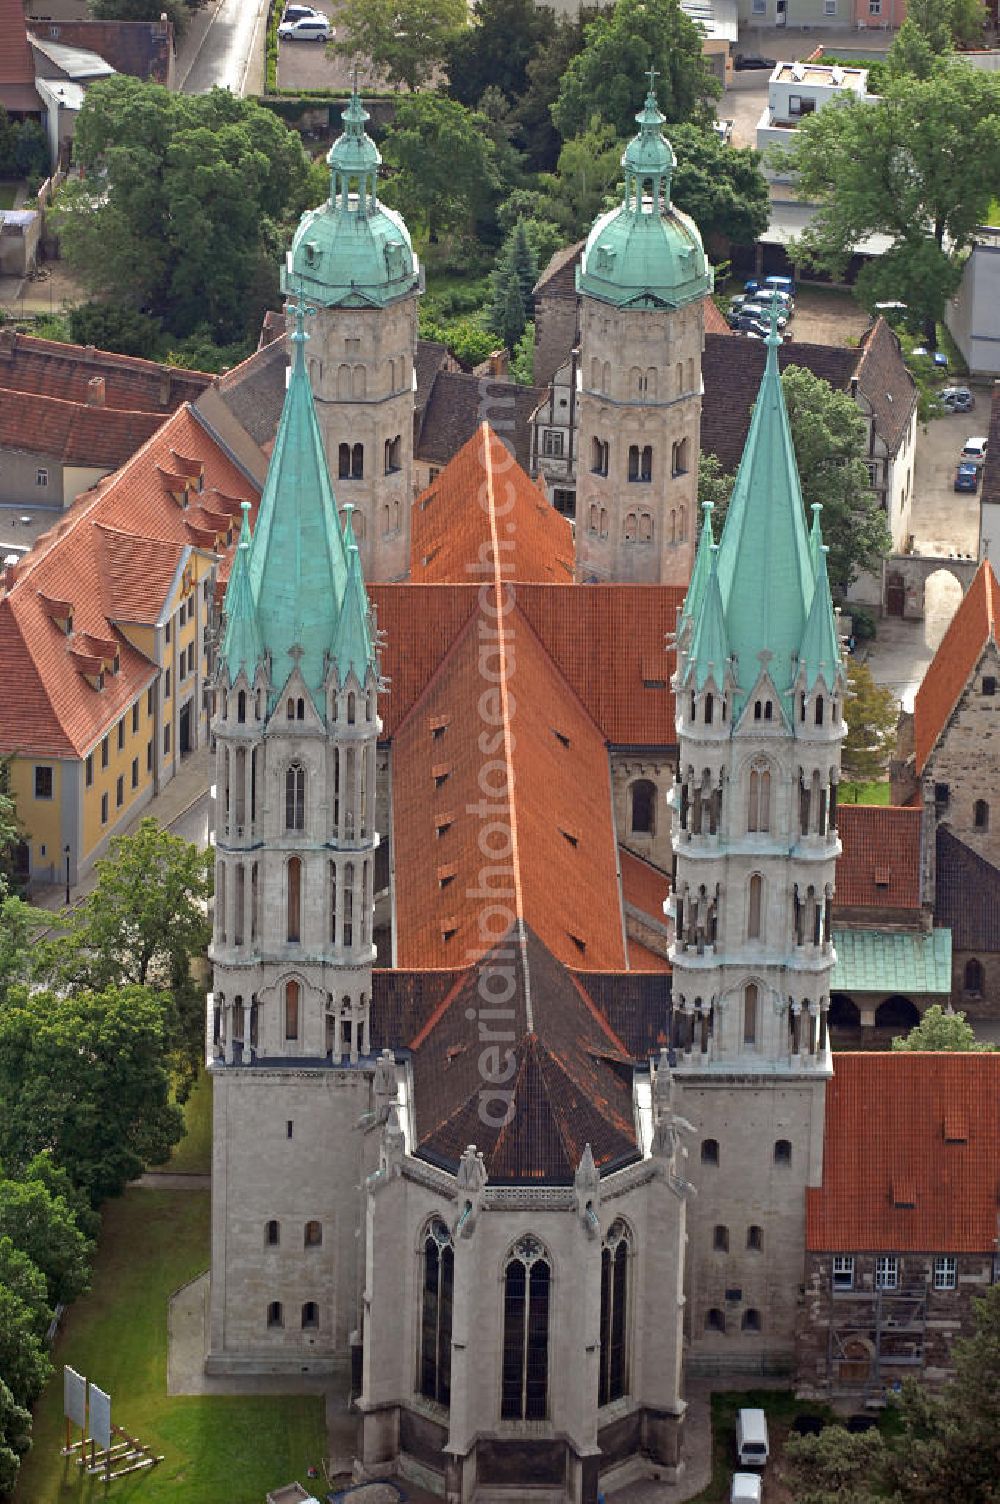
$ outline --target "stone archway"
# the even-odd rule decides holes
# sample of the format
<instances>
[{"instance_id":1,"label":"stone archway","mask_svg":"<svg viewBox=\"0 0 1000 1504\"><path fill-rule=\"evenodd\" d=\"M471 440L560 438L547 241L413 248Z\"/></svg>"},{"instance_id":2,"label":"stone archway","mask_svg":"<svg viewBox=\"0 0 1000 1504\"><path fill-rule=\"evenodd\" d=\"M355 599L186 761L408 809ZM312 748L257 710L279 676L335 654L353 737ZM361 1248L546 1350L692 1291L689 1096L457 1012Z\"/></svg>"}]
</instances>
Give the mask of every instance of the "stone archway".
<instances>
[{"instance_id":1,"label":"stone archway","mask_svg":"<svg viewBox=\"0 0 1000 1504\"><path fill-rule=\"evenodd\" d=\"M860 1009L848 995L841 993L833 993L831 997L828 1015L828 1024L831 1029L858 1029L861 1025L861 1016Z\"/></svg>"},{"instance_id":2,"label":"stone archway","mask_svg":"<svg viewBox=\"0 0 1000 1504\"><path fill-rule=\"evenodd\" d=\"M908 1031L919 1024L921 1015L916 1005L907 997L900 995L893 995L882 1002L875 1011L875 1027Z\"/></svg>"},{"instance_id":3,"label":"stone archway","mask_svg":"<svg viewBox=\"0 0 1000 1504\"><path fill-rule=\"evenodd\" d=\"M883 575L883 612L889 615L899 615L912 621L925 618L927 585L933 576L943 570L957 582L963 595L967 591L978 568L976 558L958 558L909 554L893 554L887 559Z\"/></svg>"}]
</instances>

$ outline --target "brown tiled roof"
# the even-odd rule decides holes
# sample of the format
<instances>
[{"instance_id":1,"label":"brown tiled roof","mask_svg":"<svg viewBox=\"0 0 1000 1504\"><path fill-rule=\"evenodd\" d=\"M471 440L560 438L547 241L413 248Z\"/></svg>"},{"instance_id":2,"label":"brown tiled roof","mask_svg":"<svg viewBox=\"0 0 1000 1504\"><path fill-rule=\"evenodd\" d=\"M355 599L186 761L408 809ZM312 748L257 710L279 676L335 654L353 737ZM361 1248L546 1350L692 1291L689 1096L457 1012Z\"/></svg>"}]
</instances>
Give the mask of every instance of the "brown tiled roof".
<instances>
[{"instance_id":1,"label":"brown tiled roof","mask_svg":"<svg viewBox=\"0 0 1000 1504\"><path fill-rule=\"evenodd\" d=\"M465 968L458 970L426 970L374 969L372 973L372 1004L371 1027L373 1049L408 1047L412 1039L418 1035L451 992L468 975Z\"/></svg>"},{"instance_id":2,"label":"brown tiled roof","mask_svg":"<svg viewBox=\"0 0 1000 1504\"><path fill-rule=\"evenodd\" d=\"M622 847L619 853L623 901L648 916L661 926L665 923L663 904L667 896L669 885L669 877L659 869ZM633 948L630 941L630 955Z\"/></svg>"},{"instance_id":3,"label":"brown tiled roof","mask_svg":"<svg viewBox=\"0 0 1000 1504\"><path fill-rule=\"evenodd\" d=\"M13 581L0 589L0 752L76 758L86 754L155 675L155 666L116 630L116 622L156 622L168 589L187 550L195 546L208 515L219 516L224 527L243 496L256 502L256 492L208 436L186 404L170 417L120 470L80 497L14 569ZM177 499L178 481L168 479L180 464L194 459L204 465L203 490L191 492L189 511ZM108 661L117 645L121 665L115 674L109 660L103 689L96 689L86 675L96 673L95 644L106 644ZM67 635L59 620L66 602L72 607L72 635Z\"/></svg>"},{"instance_id":4,"label":"brown tiled roof","mask_svg":"<svg viewBox=\"0 0 1000 1504\"><path fill-rule=\"evenodd\" d=\"M537 298L542 296L577 299L575 278L576 268L580 260L585 243L584 239L555 252L535 284L532 294Z\"/></svg>"},{"instance_id":5,"label":"brown tiled roof","mask_svg":"<svg viewBox=\"0 0 1000 1504\"><path fill-rule=\"evenodd\" d=\"M500 553L505 581L572 582L574 571L573 532L568 520L555 511L540 488L520 468L485 422L413 505L411 516L411 581L415 583L449 582L462 583L481 578L483 561L490 559L495 542Z\"/></svg>"},{"instance_id":6,"label":"brown tiled roof","mask_svg":"<svg viewBox=\"0 0 1000 1504\"><path fill-rule=\"evenodd\" d=\"M1000 1053L837 1053L833 1079L827 1087L822 1186L807 1189L806 1247L814 1252L927 1252L992 1254L996 1250L998 1185L1000 1181ZM912 1207L895 1204L903 1199L916 1201Z\"/></svg>"},{"instance_id":7,"label":"brown tiled roof","mask_svg":"<svg viewBox=\"0 0 1000 1504\"><path fill-rule=\"evenodd\" d=\"M934 914L935 924L951 929L953 953L959 951L1000 952L1000 870L961 841L944 824L937 828Z\"/></svg>"},{"instance_id":8,"label":"brown tiled roof","mask_svg":"<svg viewBox=\"0 0 1000 1504\"><path fill-rule=\"evenodd\" d=\"M437 375L440 371L454 368L454 362L445 344L435 341L418 339L414 361L416 384L415 402L417 414L422 412Z\"/></svg>"},{"instance_id":9,"label":"brown tiled roof","mask_svg":"<svg viewBox=\"0 0 1000 1504\"><path fill-rule=\"evenodd\" d=\"M988 641L996 640L996 624L1000 602L1000 589L990 561L984 560L956 612L926 672L915 699L914 726L916 772L920 776Z\"/></svg>"},{"instance_id":10,"label":"brown tiled roof","mask_svg":"<svg viewBox=\"0 0 1000 1504\"><path fill-rule=\"evenodd\" d=\"M424 407L414 451L419 460L436 465L446 465L475 433L482 422L487 421L526 471L530 463L530 438L532 414L546 393L545 389L525 386L511 382L489 381L468 373L442 370L435 377Z\"/></svg>"},{"instance_id":11,"label":"brown tiled roof","mask_svg":"<svg viewBox=\"0 0 1000 1504\"><path fill-rule=\"evenodd\" d=\"M671 1006L671 976L659 970L655 972L633 971L624 976L616 973L580 973L579 978L594 1003L606 1016L611 1027L624 1044L633 1060L643 1063L669 1045Z\"/></svg>"},{"instance_id":12,"label":"brown tiled roof","mask_svg":"<svg viewBox=\"0 0 1000 1504\"><path fill-rule=\"evenodd\" d=\"M183 402L194 399L213 379L211 375L88 347L37 338L6 329L0 331L0 387L82 403L87 401L89 381L96 376L104 379L104 407L134 411L171 413Z\"/></svg>"},{"instance_id":13,"label":"brown tiled roof","mask_svg":"<svg viewBox=\"0 0 1000 1504\"><path fill-rule=\"evenodd\" d=\"M991 401L988 435L988 448L982 474L981 502L1000 505L1000 382L993 386Z\"/></svg>"},{"instance_id":14,"label":"brown tiled roof","mask_svg":"<svg viewBox=\"0 0 1000 1504\"><path fill-rule=\"evenodd\" d=\"M875 424L891 455L895 455L909 426L917 401L916 385L903 359L898 338L883 317L879 316L862 337L860 357L855 372L860 390L871 406Z\"/></svg>"},{"instance_id":15,"label":"brown tiled roof","mask_svg":"<svg viewBox=\"0 0 1000 1504\"><path fill-rule=\"evenodd\" d=\"M752 406L756 400L763 375L766 353L763 342L741 338L735 339L706 331L702 365L704 388L701 425L701 449L716 455L726 470L735 471L742 456L748 431ZM838 390L847 390L858 359L857 350L795 341L779 350L779 366L783 370L790 365L803 366Z\"/></svg>"},{"instance_id":16,"label":"brown tiled roof","mask_svg":"<svg viewBox=\"0 0 1000 1504\"><path fill-rule=\"evenodd\" d=\"M164 420L163 412L145 412L90 406L83 403L0 388L0 448L57 458L67 464L111 469L119 466L161 426Z\"/></svg>"},{"instance_id":17,"label":"brown tiled roof","mask_svg":"<svg viewBox=\"0 0 1000 1504\"><path fill-rule=\"evenodd\" d=\"M285 337L279 336L215 380L217 391L231 413L261 448L272 442L276 433L285 395L288 360Z\"/></svg>"},{"instance_id":18,"label":"brown tiled roof","mask_svg":"<svg viewBox=\"0 0 1000 1504\"><path fill-rule=\"evenodd\" d=\"M599 1169L617 1166L637 1157L632 1087L632 1057L578 979L550 954L530 928L498 936L499 944L448 995L410 1044L414 1057L414 1109L420 1154L453 1168L467 1145L473 1142L483 1152L490 1182L570 1183L588 1141ZM504 1097L489 1097L480 1062L487 1033L498 1049L497 1073L509 1074L510 1110L507 1122ZM490 995L504 997L502 1032ZM480 1025L480 1010L490 1010Z\"/></svg>"},{"instance_id":19,"label":"brown tiled roof","mask_svg":"<svg viewBox=\"0 0 1000 1504\"><path fill-rule=\"evenodd\" d=\"M40 102L34 90L35 71L27 35L24 9L22 0L0 0L0 92L0 101L7 103L10 108L18 108L15 95L10 92L11 86L29 87L35 103L23 107L36 110L40 108Z\"/></svg>"},{"instance_id":20,"label":"brown tiled roof","mask_svg":"<svg viewBox=\"0 0 1000 1504\"><path fill-rule=\"evenodd\" d=\"M921 909L920 853L922 809L917 807L873 806L842 804L838 806L837 822L843 849L836 867L835 905L839 908Z\"/></svg>"}]
</instances>

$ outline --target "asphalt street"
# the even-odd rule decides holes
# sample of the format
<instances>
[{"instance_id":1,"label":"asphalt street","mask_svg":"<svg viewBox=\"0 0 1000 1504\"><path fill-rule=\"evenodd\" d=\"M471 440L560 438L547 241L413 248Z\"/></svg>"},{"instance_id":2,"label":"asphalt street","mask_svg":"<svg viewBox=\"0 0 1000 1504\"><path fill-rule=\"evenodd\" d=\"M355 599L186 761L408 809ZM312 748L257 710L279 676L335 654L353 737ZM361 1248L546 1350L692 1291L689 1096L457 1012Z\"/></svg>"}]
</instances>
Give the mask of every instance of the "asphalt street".
<instances>
[{"instance_id":1,"label":"asphalt street","mask_svg":"<svg viewBox=\"0 0 1000 1504\"><path fill-rule=\"evenodd\" d=\"M210 0L207 10L193 20L190 33L183 43L178 61L178 70L182 91L188 94L204 93L216 86L225 88L237 95L258 93L263 85L260 75L264 32L266 24L267 0Z\"/></svg>"}]
</instances>

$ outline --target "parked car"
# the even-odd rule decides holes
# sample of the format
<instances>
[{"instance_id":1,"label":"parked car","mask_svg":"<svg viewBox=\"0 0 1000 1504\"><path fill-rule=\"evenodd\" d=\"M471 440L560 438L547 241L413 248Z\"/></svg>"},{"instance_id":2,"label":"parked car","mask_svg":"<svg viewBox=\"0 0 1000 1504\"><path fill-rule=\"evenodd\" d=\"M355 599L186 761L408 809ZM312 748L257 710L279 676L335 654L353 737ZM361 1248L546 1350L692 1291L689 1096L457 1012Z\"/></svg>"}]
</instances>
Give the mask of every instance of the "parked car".
<instances>
[{"instance_id":1,"label":"parked car","mask_svg":"<svg viewBox=\"0 0 1000 1504\"><path fill-rule=\"evenodd\" d=\"M281 18L281 24L289 24L298 20L314 17L323 21L327 18L313 7L298 3L291 3L286 5Z\"/></svg>"},{"instance_id":2,"label":"parked car","mask_svg":"<svg viewBox=\"0 0 1000 1504\"><path fill-rule=\"evenodd\" d=\"M775 289L765 287L750 295L747 300L765 307L769 312L772 305L777 305L781 313L789 320L794 314L794 301L790 295Z\"/></svg>"},{"instance_id":3,"label":"parked car","mask_svg":"<svg viewBox=\"0 0 1000 1504\"><path fill-rule=\"evenodd\" d=\"M746 304L743 309L729 316L729 326L738 332L755 332L761 337L765 337L769 332L769 325L765 320L760 309L755 312L746 312Z\"/></svg>"},{"instance_id":4,"label":"parked car","mask_svg":"<svg viewBox=\"0 0 1000 1504\"><path fill-rule=\"evenodd\" d=\"M790 296L794 296L795 286L793 277L784 275L769 275L764 280L764 288L787 293Z\"/></svg>"},{"instance_id":5,"label":"parked car","mask_svg":"<svg viewBox=\"0 0 1000 1504\"><path fill-rule=\"evenodd\" d=\"M937 369L948 370L948 357L941 351L930 352L925 345L921 345L912 350L912 355L932 359L934 365Z\"/></svg>"},{"instance_id":6,"label":"parked car","mask_svg":"<svg viewBox=\"0 0 1000 1504\"><path fill-rule=\"evenodd\" d=\"M734 61L735 71L758 70L764 69L771 70L776 66L776 59L752 53L736 54Z\"/></svg>"},{"instance_id":7,"label":"parked car","mask_svg":"<svg viewBox=\"0 0 1000 1504\"><path fill-rule=\"evenodd\" d=\"M278 28L278 37L285 40L309 40L327 42L334 36L334 30L324 16L318 15L307 16L291 22L282 22Z\"/></svg>"},{"instance_id":8,"label":"parked car","mask_svg":"<svg viewBox=\"0 0 1000 1504\"><path fill-rule=\"evenodd\" d=\"M960 459L972 463L977 466L982 466L985 461L988 445L988 439L984 436L975 436L967 439L962 449Z\"/></svg>"},{"instance_id":9,"label":"parked car","mask_svg":"<svg viewBox=\"0 0 1000 1504\"><path fill-rule=\"evenodd\" d=\"M763 1482L760 1475L743 1472L739 1472L732 1475L730 1498L730 1504L762 1504L763 1496Z\"/></svg>"},{"instance_id":10,"label":"parked car","mask_svg":"<svg viewBox=\"0 0 1000 1504\"><path fill-rule=\"evenodd\" d=\"M971 412L975 406L975 397L968 387L962 386L945 387L939 394L939 401L942 407L953 413L962 413Z\"/></svg>"},{"instance_id":11,"label":"parked car","mask_svg":"<svg viewBox=\"0 0 1000 1504\"><path fill-rule=\"evenodd\" d=\"M974 463L963 461L958 464L954 484L954 492L976 492L979 484L979 469Z\"/></svg>"},{"instance_id":12,"label":"parked car","mask_svg":"<svg viewBox=\"0 0 1000 1504\"><path fill-rule=\"evenodd\" d=\"M743 305L742 314L756 317L766 328L770 329L771 317L771 302L760 302L755 299ZM777 327L781 332L786 328L788 321L788 315L779 309L777 317Z\"/></svg>"}]
</instances>

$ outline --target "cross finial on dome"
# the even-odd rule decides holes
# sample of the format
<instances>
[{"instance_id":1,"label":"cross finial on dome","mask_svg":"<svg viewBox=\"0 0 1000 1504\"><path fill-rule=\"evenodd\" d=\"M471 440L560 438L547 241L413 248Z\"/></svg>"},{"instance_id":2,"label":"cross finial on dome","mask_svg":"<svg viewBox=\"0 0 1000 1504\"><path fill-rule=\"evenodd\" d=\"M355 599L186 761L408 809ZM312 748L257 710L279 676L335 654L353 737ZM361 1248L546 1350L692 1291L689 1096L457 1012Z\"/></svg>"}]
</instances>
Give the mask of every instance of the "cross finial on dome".
<instances>
[{"instance_id":1,"label":"cross finial on dome","mask_svg":"<svg viewBox=\"0 0 1000 1504\"><path fill-rule=\"evenodd\" d=\"M659 76L659 72L651 65L646 74L649 81L649 93L653 95L655 87L655 79Z\"/></svg>"}]
</instances>

